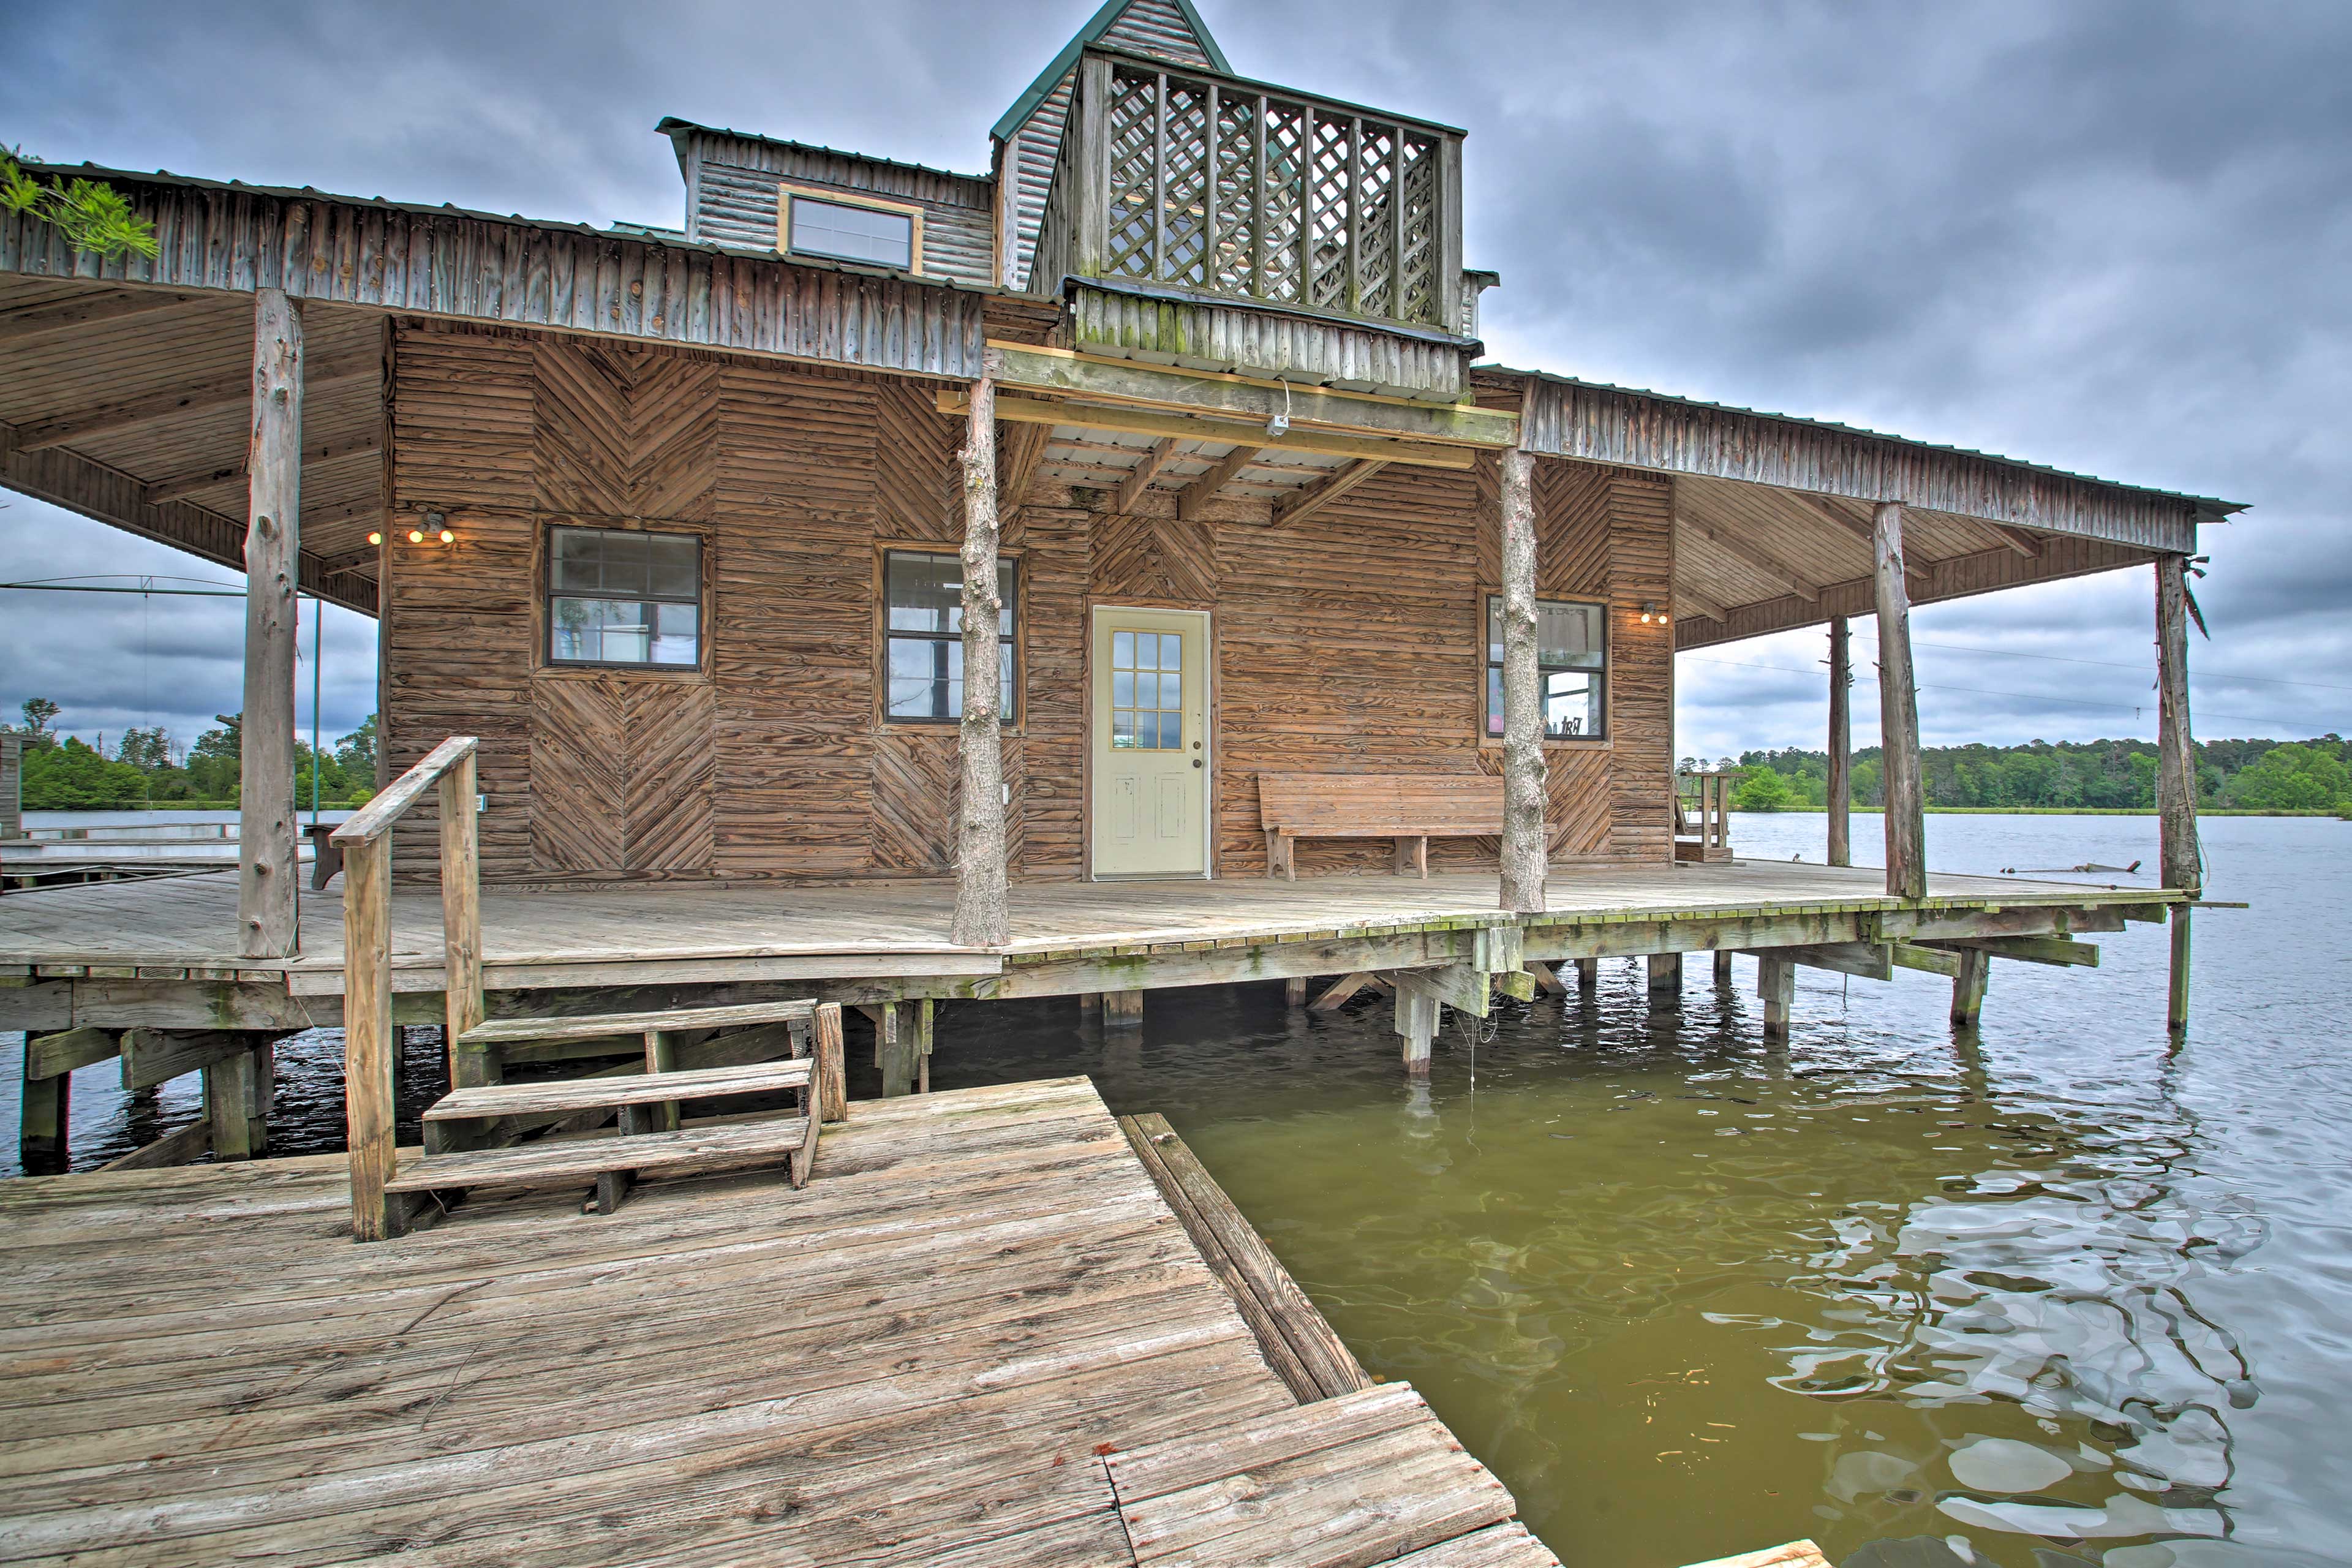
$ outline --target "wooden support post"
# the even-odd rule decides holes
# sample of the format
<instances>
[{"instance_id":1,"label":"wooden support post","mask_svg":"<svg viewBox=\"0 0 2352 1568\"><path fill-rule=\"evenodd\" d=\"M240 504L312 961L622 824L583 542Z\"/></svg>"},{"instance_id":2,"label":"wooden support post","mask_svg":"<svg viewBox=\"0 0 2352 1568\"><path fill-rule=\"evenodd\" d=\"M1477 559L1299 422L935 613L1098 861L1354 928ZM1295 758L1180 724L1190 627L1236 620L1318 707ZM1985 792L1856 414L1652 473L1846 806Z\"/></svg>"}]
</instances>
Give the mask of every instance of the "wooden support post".
<instances>
[{"instance_id":1,"label":"wooden support post","mask_svg":"<svg viewBox=\"0 0 2352 1568\"><path fill-rule=\"evenodd\" d=\"M1599 960L1596 956L1575 959L1579 975L1580 995L1590 1000L1596 995L1599 984Z\"/></svg>"},{"instance_id":2,"label":"wooden support post","mask_svg":"<svg viewBox=\"0 0 2352 1568\"><path fill-rule=\"evenodd\" d=\"M916 1071L917 1027L913 1004L894 1002L881 1005L877 1022L881 1093L886 1099L911 1093Z\"/></svg>"},{"instance_id":3,"label":"wooden support post","mask_svg":"<svg viewBox=\"0 0 2352 1568\"><path fill-rule=\"evenodd\" d=\"M936 1000L925 996L907 1005L913 1010L913 1045L918 1092L929 1093L930 1063L935 1037Z\"/></svg>"},{"instance_id":4,"label":"wooden support post","mask_svg":"<svg viewBox=\"0 0 2352 1568\"><path fill-rule=\"evenodd\" d=\"M1878 631L1886 857L1885 890L1889 896L1912 900L1924 899L1927 889L1923 791L1916 692L1907 619L1908 595L1905 579L1902 536L1904 507L1898 502L1879 503L1874 512L1874 593Z\"/></svg>"},{"instance_id":5,"label":"wooden support post","mask_svg":"<svg viewBox=\"0 0 2352 1568\"><path fill-rule=\"evenodd\" d=\"M298 951L299 868L294 795L295 683L299 577L303 338L300 307L279 289L263 286L256 290L250 439L248 450L249 525L246 542L247 609L243 674L239 863L240 952L250 957L288 957Z\"/></svg>"},{"instance_id":6,"label":"wooden support post","mask_svg":"<svg viewBox=\"0 0 2352 1568\"><path fill-rule=\"evenodd\" d=\"M2156 560L2158 709L2158 804L2160 827L2160 861L2164 886L2197 894L2202 891L2202 871L2196 816L2196 772L2190 721L2187 634L2188 592L2185 557L2166 553ZM2189 1011L2190 910L2177 907L2173 912L2167 1023L2175 1031L2185 1029Z\"/></svg>"},{"instance_id":7,"label":"wooden support post","mask_svg":"<svg viewBox=\"0 0 2352 1568\"><path fill-rule=\"evenodd\" d=\"M1764 952L1758 954L1759 967L1758 994L1764 1001L1764 1032L1767 1039L1785 1039L1789 1033L1793 1007L1795 965L1789 959Z\"/></svg>"},{"instance_id":8,"label":"wooden support post","mask_svg":"<svg viewBox=\"0 0 2352 1568\"><path fill-rule=\"evenodd\" d=\"M1533 978L1538 989L1546 994L1561 995L1566 994L1566 985L1559 977L1553 965L1540 961L1528 960L1523 964L1524 971Z\"/></svg>"},{"instance_id":9,"label":"wooden support post","mask_svg":"<svg viewBox=\"0 0 2352 1568\"><path fill-rule=\"evenodd\" d=\"M966 442L961 454L964 512L962 610L963 694L959 735L961 773L958 845L958 887L950 940L965 946L994 946L1008 941L1009 921L1001 725L1000 629L1003 611L998 584L999 527L995 453L995 351L989 351L971 393Z\"/></svg>"},{"instance_id":10,"label":"wooden support post","mask_svg":"<svg viewBox=\"0 0 2352 1568\"><path fill-rule=\"evenodd\" d=\"M1340 976L1328 988L1307 1004L1308 1009L1313 1012L1325 1013L1338 1010L1359 991L1368 986L1382 988L1375 974L1360 972Z\"/></svg>"},{"instance_id":11,"label":"wooden support post","mask_svg":"<svg viewBox=\"0 0 2352 1568\"><path fill-rule=\"evenodd\" d=\"M1958 963L1954 976L1950 1022L1956 1027L1973 1026L1978 1022L1988 984L1991 955L1983 950L1963 949L1951 953Z\"/></svg>"},{"instance_id":12,"label":"wooden support post","mask_svg":"<svg viewBox=\"0 0 2352 1568\"><path fill-rule=\"evenodd\" d=\"M1101 994L1089 992L1078 994L1077 1001L1082 1016L1100 1014L1102 1004Z\"/></svg>"},{"instance_id":13,"label":"wooden support post","mask_svg":"<svg viewBox=\"0 0 2352 1568\"><path fill-rule=\"evenodd\" d=\"M344 899L345 994L344 1010L347 1130L354 1238L362 1242L383 1239L403 1230L406 1205L384 1187L397 1172L390 1058L392 1027L391 986L390 837L346 845Z\"/></svg>"},{"instance_id":14,"label":"wooden support post","mask_svg":"<svg viewBox=\"0 0 2352 1568\"><path fill-rule=\"evenodd\" d=\"M470 750L446 771L436 785L445 948L445 1038L455 1043L487 1016L481 956L478 837L478 757ZM471 1050L465 1066L473 1085L498 1082L499 1065L486 1050ZM452 1088L457 1088L459 1051L452 1050Z\"/></svg>"},{"instance_id":15,"label":"wooden support post","mask_svg":"<svg viewBox=\"0 0 2352 1568\"><path fill-rule=\"evenodd\" d=\"M1285 999L1287 1006L1297 1007L1305 1005L1308 1000L1309 976L1293 976L1285 980Z\"/></svg>"},{"instance_id":16,"label":"wooden support post","mask_svg":"<svg viewBox=\"0 0 2352 1568\"><path fill-rule=\"evenodd\" d=\"M202 1068L203 1095L211 1147L215 1158L226 1161L251 1159L266 1152L266 1123L260 1112L260 1083L256 1051L245 1048Z\"/></svg>"},{"instance_id":17,"label":"wooden support post","mask_svg":"<svg viewBox=\"0 0 2352 1568\"><path fill-rule=\"evenodd\" d=\"M1143 1019L1144 994L1140 989L1101 993L1104 1026L1108 1027L1140 1027Z\"/></svg>"},{"instance_id":18,"label":"wooden support post","mask_svg":"<svg viewBox=\"0 0 2352 1568\"><path fill-rule=\"evenodd\" d=\"M841 1005L837 1003L824 1003L817 1006L814 1022L814 1111L824 1122L838 1122L845 1120L847 1100Z\"/></svg>"},{"instance_id":19,"label":"wooden support post","mask_svg":"<svg viewBox=\"0 0 2352 1568\"><path fill-rule=\"evenodd\" d=\"M23 1080L20 1131L20 1164L27 1174L55 1173L64 1172L68 1166L71 1083L69 1073Z\"/></svg>"},{"instance_id":20,"label":"wooden support post","mask_svg":"<svg viewBox=\"0 0 2352 1568\"><path fill-rule=\"evenodd\" d=\"M673 1072L678 1068L676 1037L671 1031L651 1030L645 1034L645 1071L648 1074ZM649 1112L647 1131L669 1131L678 1130L682 1111L678 1101L669 1101L641 1108Z\"/></svg>"},{"instance_id":21,"label":"wooden support post","mask_svg":"<svg viewBox=\"0 0 2352 1568\"><path fill-rule=\"evenodd\" d=\"M1683 976L1683 956L1679 952L1646 954L1648 994L1653 1004L1679 1000Z\"/></svg>"},{"instance_id":22,"label":"wooden support post","mask_svg":"<svg viewBox=\"0 0 2352 1568\"><path fill-rule=\"evenodd\" d=\"M1395 1031L1403 1039L1402 1058L1405 1069L1409 1075L1423 1076L1430 1072L1432 1047L1439 1023L1441 1005L1435 998L1420 990L1400 985L1394 993Z\"/></svg>"},{"instance_id":23,"label":"wooden support post","mask_svg":"<svg viewBox=\"0 0 2352 1568\"><path fill-rule=\"evenodd\" d=\"M1733 950L1727 948L1718 948L1713 953L1713 981L1718 985L1730 984L1733 980Z\"/></svg>"},{"instance_id":24,"label":"wooden support post","mask_svg":"<svg viewBox=\"0 0 2352 1568\"><path fill-rule=\"evenodd\" d=\"M1537 645L1535 505L1532 493L1533 455L1517 447L1501 453L1500 511L1504 637L1505 802L1501 855L1500 906L1515 913L1539 912L1544 909L1548 853L1545 826L1547 769L1542 750L1543 721Z\"/></svg>"},{"instance_id":25,"label":"wooden support post","mask_svg":"<svg viewBox=\"0 0 2352 1568\"><path fill-rule=\"evenodd\" d=\"M22 737L13 734L0 735L0 842L23 837L21 816L21 763Z\"/></svg>"},{"instance_id":26,"label":"wooden support post","mask_svg":"<svg viewBox=\"0 0 2352 1568\"><path fill-rule=\"evenodd\" d=\"M1845 616L1832 618L1830 626L1830 675L1826 805L1828 823L1827 860L1831 866L1851 867L1851 672L1850 624Z\"/></svg>"}]
</instances>

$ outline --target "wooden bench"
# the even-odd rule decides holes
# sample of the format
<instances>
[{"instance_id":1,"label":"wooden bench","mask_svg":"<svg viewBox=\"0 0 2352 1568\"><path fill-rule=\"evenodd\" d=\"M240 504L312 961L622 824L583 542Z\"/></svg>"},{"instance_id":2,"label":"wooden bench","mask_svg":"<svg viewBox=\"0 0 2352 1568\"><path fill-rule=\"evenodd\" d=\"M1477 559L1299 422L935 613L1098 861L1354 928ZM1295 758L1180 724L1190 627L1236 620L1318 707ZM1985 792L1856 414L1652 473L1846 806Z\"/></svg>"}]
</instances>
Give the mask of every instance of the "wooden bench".
<instances>
[{"instance_id":1,"label":"wooden bench","mask_svg":"<svg viewBox=\"0 0 2352 1568\"><path fill-rule=\"evenodd\" d=\"M1427 841L1433 837L1499 837L1504 828L1504 784L1502 778L1480 773L1433 774L1261 773L1258 777L1261 823L1266 837L1267 875L1295 880L1295 844L1300 838L1386 837L1394 840L1396 872L1427 877Z\"/></svg>"}]
</instances>

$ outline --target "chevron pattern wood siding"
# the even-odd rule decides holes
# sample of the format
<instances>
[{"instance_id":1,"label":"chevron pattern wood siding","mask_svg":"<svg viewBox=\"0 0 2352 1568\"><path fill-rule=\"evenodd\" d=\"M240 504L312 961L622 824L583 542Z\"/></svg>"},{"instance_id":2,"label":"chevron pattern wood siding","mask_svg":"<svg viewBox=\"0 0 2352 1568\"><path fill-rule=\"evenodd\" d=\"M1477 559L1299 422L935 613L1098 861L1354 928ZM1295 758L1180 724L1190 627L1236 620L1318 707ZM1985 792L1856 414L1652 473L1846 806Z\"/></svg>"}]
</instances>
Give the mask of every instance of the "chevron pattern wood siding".
<instances>
[{"instance_id":1,"label":"chevron pattern wood siding","mask_svg":"<svg viewBox=\"0 0 2352 1568\"><path fill-rule=\"evenodd\" d=\"M952 547L959 535L958 421L933 411L930 387L851 372L734 362L702 353L540 342L495 329L404 325L396 335L391 468L395 510L442 510L459 542L409 546L396 529L386 552L384 736L395 769L452 732L482 736L484 876L494 883L585 877L850 878L942 875L952 867L958 770L953 732L882 724L877 686L875 551L891 541ZM1108 493L1037 481L1004 521L1020 563L1024 711L1005 749L1009 848L1017 876L1073 879L1084 869L1087 616L1094 602L1209 608L1216 628L1214 834L1220 875L1255 877L1263 867L1255 783L1259 770L1493 771L1500 756L1478 742L1483 716L1482 594L1496 582L1493 468L1461 474L1392 468L1304 521L1276 527L1263 501L1228 499L1187 523L1163 491L1117 515ZM1537 465L1541 593L1607 599L1612 637L1610 747L1549 752L1554 852L1564 858L1665 859L1672 717L1669 635L1638 617L1671 582L1670 486L1630 470L1546 459ZM538 535L551 518L688 528L704 534L711 613L708 676L536 670ZM1302 870L1387 871L1386 846L1324 842L1301 848ZM1493 847L1465 840L1432 846L1440 867L1491 868ZM399 835L403 875L431 870L430 826Z\"/></svg>"}]
</instances>

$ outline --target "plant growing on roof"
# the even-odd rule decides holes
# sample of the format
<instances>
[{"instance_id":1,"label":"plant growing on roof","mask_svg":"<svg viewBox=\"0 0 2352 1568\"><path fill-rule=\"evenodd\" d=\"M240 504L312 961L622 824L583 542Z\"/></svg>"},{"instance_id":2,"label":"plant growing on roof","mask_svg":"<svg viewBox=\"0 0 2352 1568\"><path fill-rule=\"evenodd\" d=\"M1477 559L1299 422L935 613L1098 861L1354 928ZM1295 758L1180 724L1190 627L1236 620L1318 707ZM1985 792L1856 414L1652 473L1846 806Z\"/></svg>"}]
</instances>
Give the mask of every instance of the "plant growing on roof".
<instances>
[{"instance_id":1,"label":"plant growing on roof","mask_svg":"<svg viewBox=\"0 0 2352 1568\"><path fill-rule=\"evenodd\" d=\"M17 148L0 154L0 209L27 214L58 228L73 247L110 259L132 255L153 257L159 249L152 225L136 215L121 193L104 183L80 177L44 182L19 163Z\"/></svg>"}]
</instances>

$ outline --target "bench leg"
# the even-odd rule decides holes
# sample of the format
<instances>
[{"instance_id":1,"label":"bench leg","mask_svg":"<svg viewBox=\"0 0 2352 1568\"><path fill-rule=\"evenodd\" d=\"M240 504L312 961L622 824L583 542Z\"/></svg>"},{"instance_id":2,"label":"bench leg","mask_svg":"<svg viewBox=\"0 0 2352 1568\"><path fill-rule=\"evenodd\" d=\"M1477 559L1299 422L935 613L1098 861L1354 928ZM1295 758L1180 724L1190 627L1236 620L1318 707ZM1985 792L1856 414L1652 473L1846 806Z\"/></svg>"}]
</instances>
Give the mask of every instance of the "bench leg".
<instances>
[{"instance_id":1,"label":"bench leg","mask_svg":"<svg viewBox=\"0 0 2352 1568\"><path fill-rule=\"evenodd\" d=\"M615 1212L625 1199L634 1183L634 1173L627 1171L601 1173L596 1179L594 1205L598 1214L608 1215Z\"/></svg>"},{"instance_id":2,"label":"bench leg","mask_svg":"<svg viewBox=\"0 0 2352 1568\"><path fill-rule=\"evenodd\" d=\"M1413 874L1425 880L1427 877L1427 837L1400 837L1395 839L1395 870L1398 875Z\"/></svg>"},{"instance_id":3,"label":"bench leg","mask_svg":"<svg viewBox=\"0 0 2352 1568\"><path fill-rule=\"evenodd\" d=\"M1295 856L1296 839L1277 830L1268 830L1266 834L1267 859L1267 877L1295 881Z\"/></svg>"}]
</instances>

